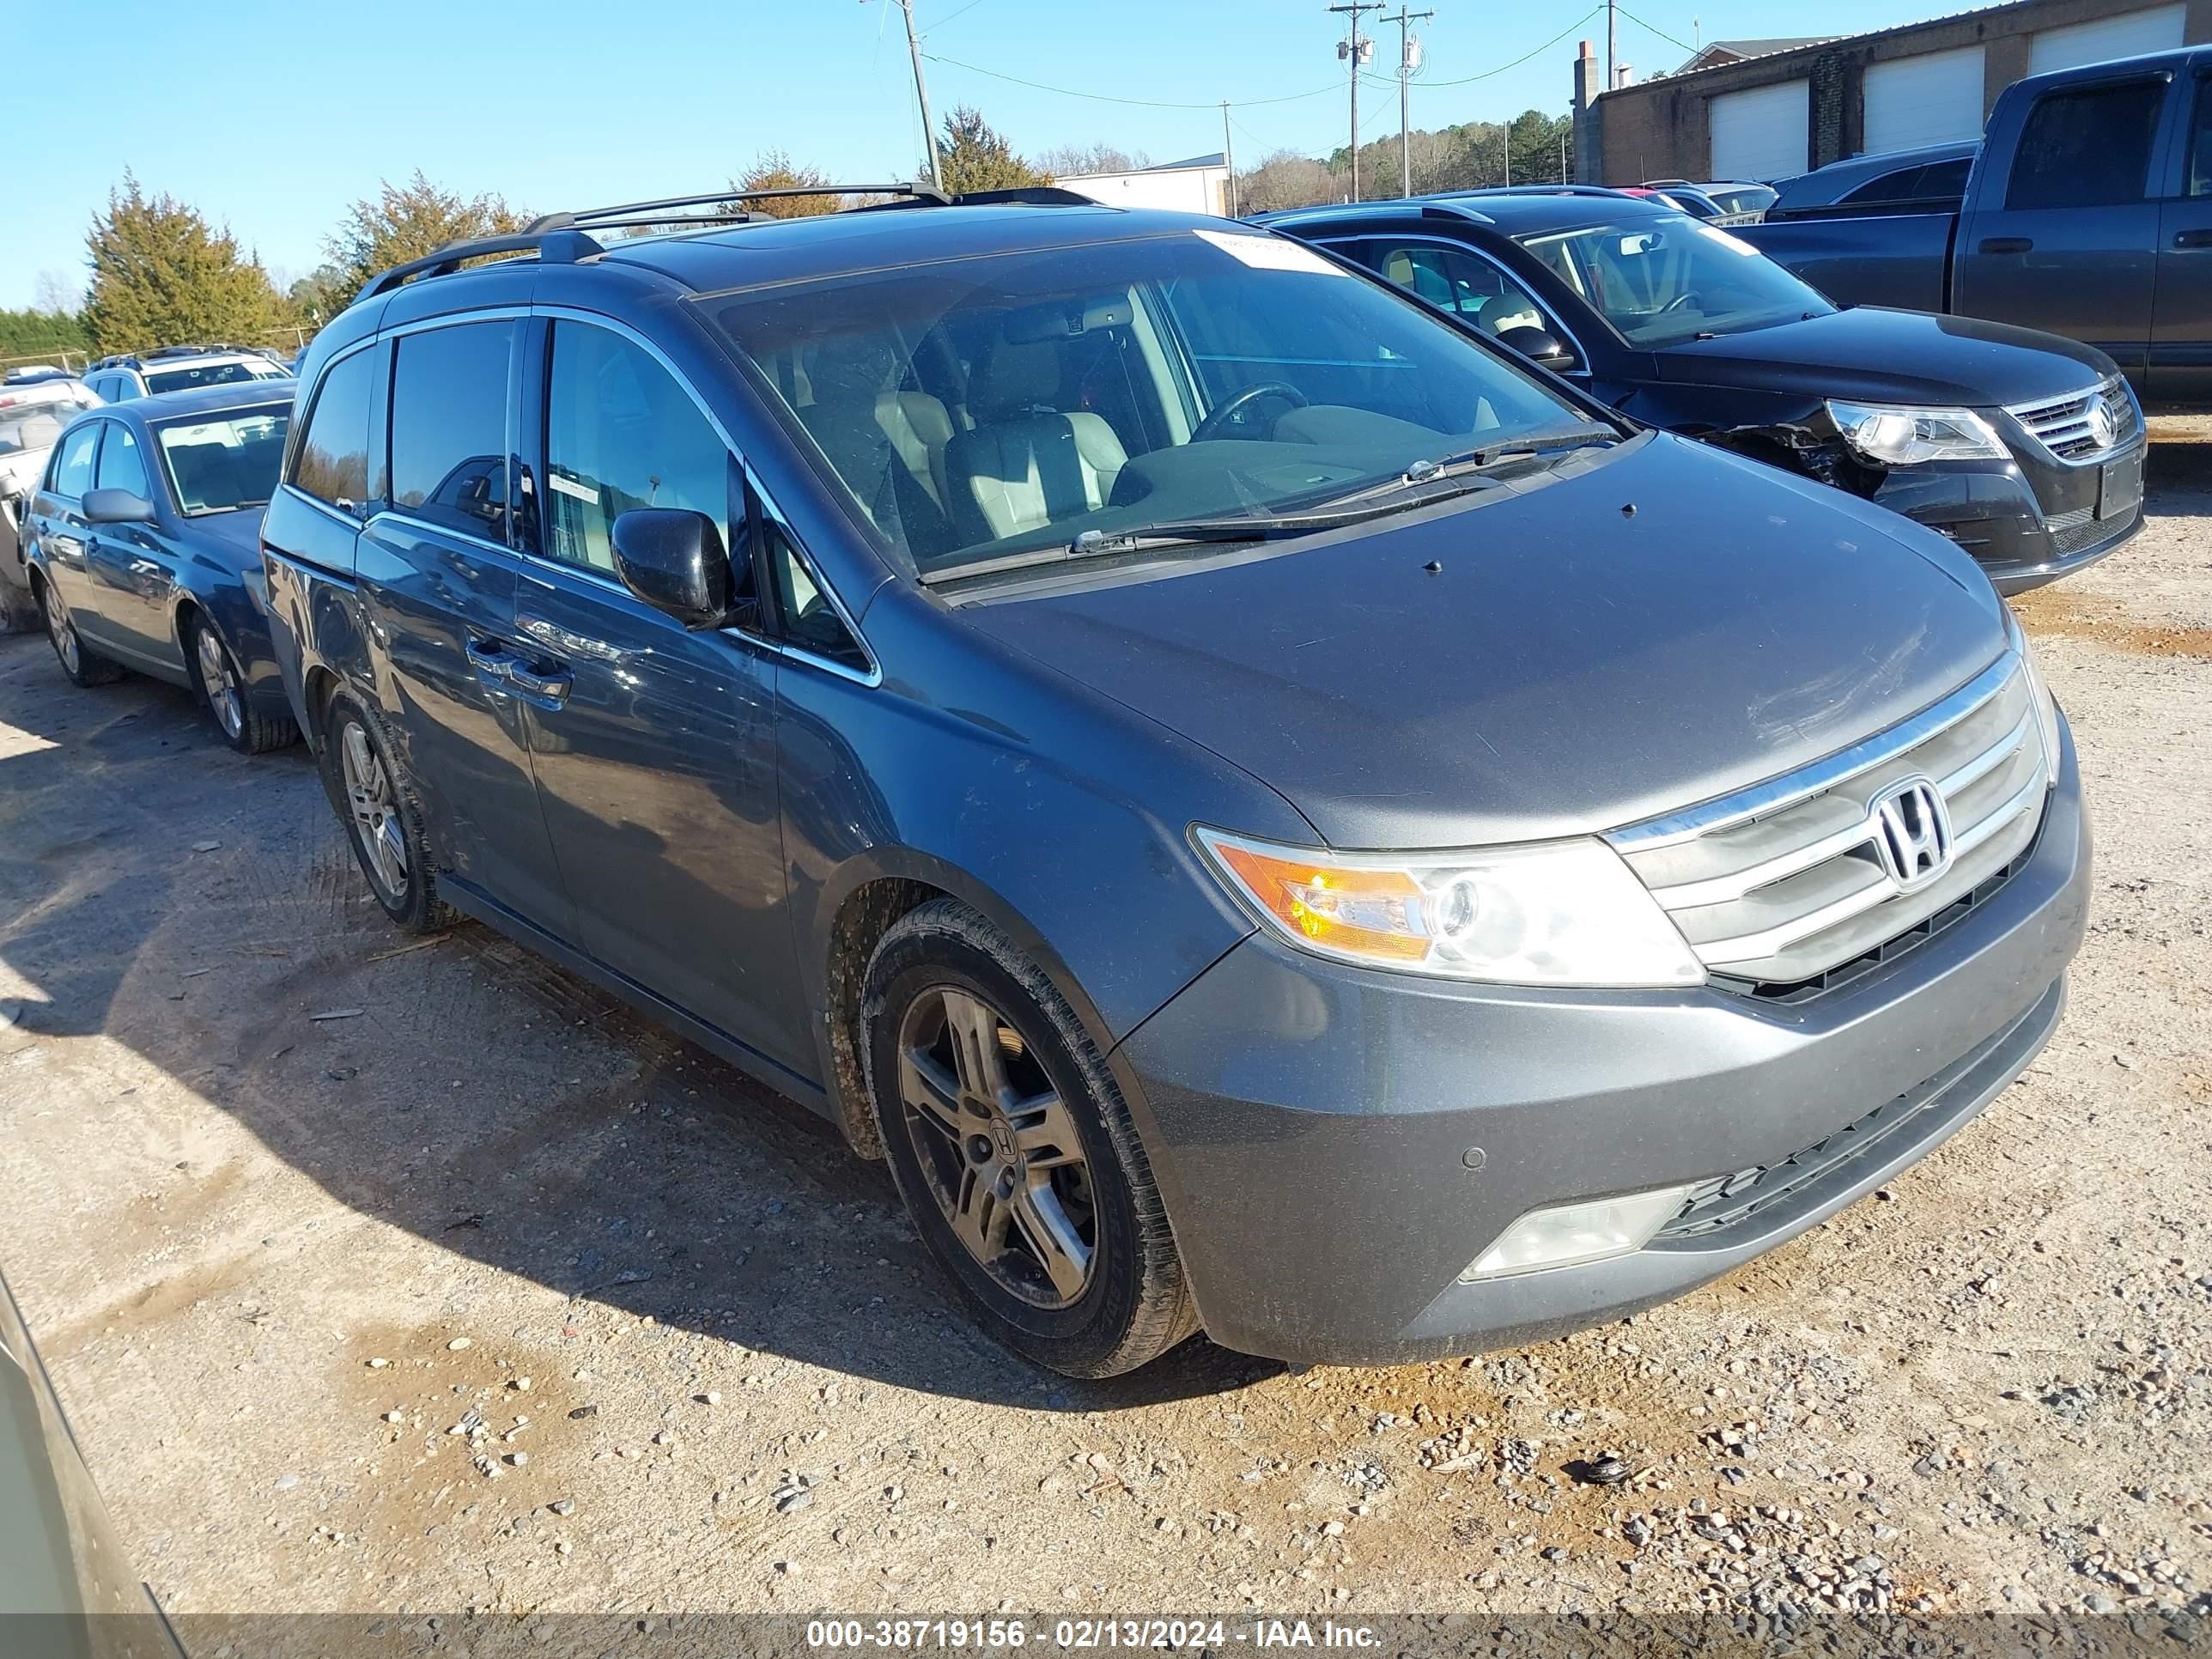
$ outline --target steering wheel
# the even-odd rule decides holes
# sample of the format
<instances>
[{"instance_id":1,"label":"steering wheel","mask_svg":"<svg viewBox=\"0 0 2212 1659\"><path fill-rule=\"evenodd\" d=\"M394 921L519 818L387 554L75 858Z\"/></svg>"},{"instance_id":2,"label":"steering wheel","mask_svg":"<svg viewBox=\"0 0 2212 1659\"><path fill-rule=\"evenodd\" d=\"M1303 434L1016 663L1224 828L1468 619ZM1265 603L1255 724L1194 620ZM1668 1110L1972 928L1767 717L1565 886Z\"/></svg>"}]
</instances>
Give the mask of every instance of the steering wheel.
<instances>
[{"instance_id":1,"label":"steering wheel","mask_svg":"<svg viewBox=\"0 0 2212 1659\"><path fill-rule=\"evenodd\" d=\"M1701 301L1701 296L1697 291L1686 290L1662 307L1659 314L1663 315L1671 313L1694 301Z\"/></svg>"},{"instance_id":2,"label":"steering wheel","mask_svg":"<svg viewBox=\"0 0 2212 1659\"><path fill-rule=\"evenodd\" d=\"M1270 395L1285 400L1295 409L1308 406L1309 399L1296 387L1279 380L1255 383L1237 392L1201 421L1193 431L1189 441L1194 443L1212 439L1250 404Z\"/></svg>"}]
</instances>

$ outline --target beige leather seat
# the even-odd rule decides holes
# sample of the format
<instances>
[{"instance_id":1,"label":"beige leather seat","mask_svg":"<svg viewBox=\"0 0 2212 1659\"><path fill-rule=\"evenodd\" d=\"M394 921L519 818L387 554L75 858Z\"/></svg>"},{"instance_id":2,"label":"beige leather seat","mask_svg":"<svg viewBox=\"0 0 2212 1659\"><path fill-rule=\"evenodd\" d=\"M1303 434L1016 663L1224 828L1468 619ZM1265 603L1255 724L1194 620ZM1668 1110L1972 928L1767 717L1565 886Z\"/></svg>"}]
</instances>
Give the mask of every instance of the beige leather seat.
<instances>
[{"instance_id":1,"label":"beige leather seat","mask_svg":"<svg viewBox=\"0 0 2212 1659\"><path fill-rule=\"evenodd\" d=\"M1055 407L1060 391L1060 356L1052 343L1000 341L981 364L970 399L980 422L974 430L953 435L945 451L948 507L956 532L968 544L999 539L1103 507L1128 457L1120 440L1104 418L1087 412L1063 413Z\"/></svg>"},{"instance_id":2,"label":"beige leather seat","mask_svg":"<svg viewBox=\"0 0 2212 1659\"><path fill-rule=\"evenodd\" d=\"M945 453L957 429L945 404L936 397L917 391L880 392L876 400L876 422L887 436L897 458L915 483L942 510L949 501Z\"/></svg>"}]
</instances>

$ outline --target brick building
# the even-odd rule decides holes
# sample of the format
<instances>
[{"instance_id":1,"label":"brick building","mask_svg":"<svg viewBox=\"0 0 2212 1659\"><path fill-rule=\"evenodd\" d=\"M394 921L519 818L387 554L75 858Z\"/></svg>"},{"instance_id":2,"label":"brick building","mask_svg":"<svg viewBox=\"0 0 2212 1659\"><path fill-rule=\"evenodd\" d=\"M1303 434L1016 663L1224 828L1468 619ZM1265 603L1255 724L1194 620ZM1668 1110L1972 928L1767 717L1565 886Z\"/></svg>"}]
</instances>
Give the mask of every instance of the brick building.
<instances>
[{"instance_id":1,"label":"brick building","mask_svg":"<svg viewBox=\"0 0 2212 1659\"><path fill-rule=\"evenodd\" d=\"M1674 73L1608 91L1588 41L1575 64L1577 176L1584 182L1619 185L1656 178L1773 179L1847 156L1977 137L1998 93L2023 75L2212 40L2211 0L2014 0L2005 3L1876 32L1801 44L1743 42L1784 48L1740 57L1705 52Z\"/></svg>"}]
</instances>

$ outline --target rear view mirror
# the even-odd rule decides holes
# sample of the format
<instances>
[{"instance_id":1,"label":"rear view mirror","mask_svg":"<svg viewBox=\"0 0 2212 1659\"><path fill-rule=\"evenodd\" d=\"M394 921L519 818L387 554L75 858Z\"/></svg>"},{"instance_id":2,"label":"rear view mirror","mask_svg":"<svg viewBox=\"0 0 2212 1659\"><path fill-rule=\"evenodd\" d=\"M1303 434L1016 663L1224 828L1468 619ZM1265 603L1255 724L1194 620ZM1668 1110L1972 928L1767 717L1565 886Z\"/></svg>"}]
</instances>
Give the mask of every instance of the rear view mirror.
<instances>
[{"instance_id":1,"label":"rear view mirror","mask_svg":"<svg viewBox=\"0 0 2212 1659\"><path fill-rule=\"evenodd\" d=\"M1498 342L1534 363L1557 373L1569 372L1581 366L1574 353L1546 328L1527 325L1504 329L1497 337Z\"/></svg>"},{"instance_id":2,"label":"rear view mirror","mask_svg":"<svg viewBox=\"0 0 2212 1659\"><path fill-rule=\"evenodd\" d=\"M115 524L152 521L155 515L152 503L136 492L117 488L102 488L88 491L82 501L83 516L88 524Z\"/></svg>"},{"instance_id":3,"label":"rear view mirror","mask_svg":"<svg viewBox=\"0 0 2212 1659\"><path fill-rule=\"evenodd\" d=\"M635 508L617 517L611 534L616 574L634 595L695 629L718 625L727 614L733 585L732 564L717 526L707 515L690 509Z\"/></svg>"}]
</instances>

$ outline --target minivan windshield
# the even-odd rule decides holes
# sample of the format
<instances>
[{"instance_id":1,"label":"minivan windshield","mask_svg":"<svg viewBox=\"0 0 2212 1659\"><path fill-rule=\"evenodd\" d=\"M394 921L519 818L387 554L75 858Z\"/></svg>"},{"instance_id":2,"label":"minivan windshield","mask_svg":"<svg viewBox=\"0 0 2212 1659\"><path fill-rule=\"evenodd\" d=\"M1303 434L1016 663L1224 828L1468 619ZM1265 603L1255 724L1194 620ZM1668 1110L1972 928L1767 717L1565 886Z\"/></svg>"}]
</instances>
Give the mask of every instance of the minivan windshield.
<instances>
[{"instance_id":1,"label":"minivan windshield","mask_svg":"<svg viewBox=\"0 0 2212 1659\"><path fill-rule=\"evenodd\" d=\"M921 575L1055 545L1087 552L1150 528L1203 526L1190 540L1233 541L1239 522L1282 530L1285 515L1470 452L1495 450L1521 437L1581 428L1570 443L1591 443L1584 411L1416 304L1289 240L1223 227L1062 248L974 256L703 299L702 303L817 447L866 521Z\"/></svg>"},{"instance_id":2,"label":"minivan windshield","mask_svg":"<svg viewBox=\"0 0 2212 1659\"><path fill-rule=\"evenodd\" d=\"M267 362L235 361L205 364L169 371L148 371L146 377L149 392L155 394L227 384L287 378L283 370Z\"/></svg>"},{"instance_id":3,"label":"minivan windshield","mask_svg":"<svg viewBox=\"0 0 2212 1659\"><path fill-rule=\"evenodd\" d=\"M1673 215L1518 239L1592 306L1630 345L1645 349L1662 348L1700 337L1735 334L1832 313L1831 302L1752 246L1709 225Z\"/></svg>"}]
</instances>

